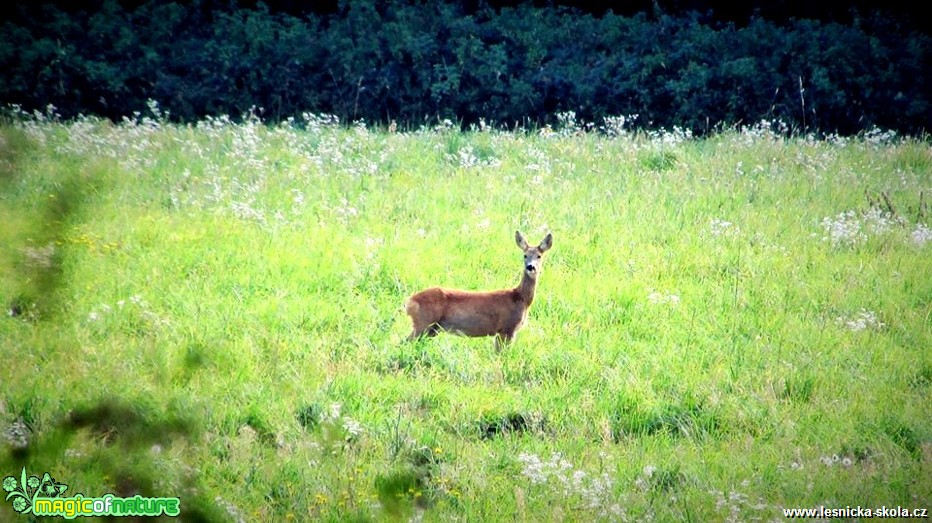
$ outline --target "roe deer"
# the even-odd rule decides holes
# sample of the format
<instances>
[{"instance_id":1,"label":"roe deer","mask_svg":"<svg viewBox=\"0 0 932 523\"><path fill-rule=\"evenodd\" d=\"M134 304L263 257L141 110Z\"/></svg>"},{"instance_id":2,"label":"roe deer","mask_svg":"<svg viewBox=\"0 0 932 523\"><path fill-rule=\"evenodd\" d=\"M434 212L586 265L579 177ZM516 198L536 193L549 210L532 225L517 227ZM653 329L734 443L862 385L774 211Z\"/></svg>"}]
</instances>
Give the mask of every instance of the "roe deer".
<instances>
[{"instance_id":1,"label":"roe deer","mask_svg":"<svg viewBox=\"0 0 932 523\"><path fill-rule=\"evenodd\" d=\"M413 340L423 336L433 337L441 330L472 337L496 335L496 347L500 349L503 342L510 342L526 320L528 310L533 301L538 277L540 273L543 253L552 247L552 235L548 233L539 246L530 247L520 232L516 231L515 239L518 246L525 254L521 281L516 288L485 292L475 292L434 287L419 292L410 297L405 305L405 310L412 320L413 330L408 339Z\"/></svg>"}]
</instances>

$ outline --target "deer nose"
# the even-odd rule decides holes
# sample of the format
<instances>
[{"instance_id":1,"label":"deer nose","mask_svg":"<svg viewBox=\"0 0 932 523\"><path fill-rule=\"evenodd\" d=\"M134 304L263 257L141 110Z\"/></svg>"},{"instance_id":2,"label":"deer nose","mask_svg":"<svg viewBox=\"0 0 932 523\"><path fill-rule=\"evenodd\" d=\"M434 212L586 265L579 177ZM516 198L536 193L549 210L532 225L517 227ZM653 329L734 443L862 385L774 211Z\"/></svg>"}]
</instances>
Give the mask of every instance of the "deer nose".
<instances>
[{"instance_id":1,"label":"deer nose","mask_svg":"<svg viewBox=\"0 0 932 523\"><path fill-rule=\"evenodd\" d=\"M533 265L527 265L526 268L527 271L532 272L536 270L536 267Z\"/></svg>"}]
</instances>

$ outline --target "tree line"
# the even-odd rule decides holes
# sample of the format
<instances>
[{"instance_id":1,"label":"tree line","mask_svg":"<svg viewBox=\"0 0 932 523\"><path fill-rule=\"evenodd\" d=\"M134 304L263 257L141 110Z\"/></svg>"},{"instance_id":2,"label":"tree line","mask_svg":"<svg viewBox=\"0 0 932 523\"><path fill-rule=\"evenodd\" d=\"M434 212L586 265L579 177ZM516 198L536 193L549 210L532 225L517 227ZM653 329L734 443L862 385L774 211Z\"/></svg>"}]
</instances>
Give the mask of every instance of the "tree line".
<instances>
[{"instance_id":1,"label":"tree line","mask_svg":"<svg viewBox=\"0 0 932 523\"><path fill-rule=\"evenodd\" d=\"M557 114L573 110L580 121L599 122L607 116L638 115L635 124L650 128L679 126L699 133L763 119L780 120L796 131L852 134L875 126L911 134L927 131L932 121L930 37L899 18L870 12L847 23L803 19L775 22L755 17L742 24L717 20L708 13L593 14L562 7L516 6L465 8L463 3L386 0L340 2L338 8L326 13L273 11L261 3L246 7L233 4L105 1L95 9L65 11L53 4L40 4L21 16L9 17L0 27L0 103L41 110L51 103L64 118L90 113L116 119L144 108L153 99L177 121L193 121L208 115L242 115L255 106L268 121L278 121L307 112L335 114L343 120L414 126L447 118L466 126L482 120L501 126L536 126L554 122Z\"/></svg>"}]
</instances>

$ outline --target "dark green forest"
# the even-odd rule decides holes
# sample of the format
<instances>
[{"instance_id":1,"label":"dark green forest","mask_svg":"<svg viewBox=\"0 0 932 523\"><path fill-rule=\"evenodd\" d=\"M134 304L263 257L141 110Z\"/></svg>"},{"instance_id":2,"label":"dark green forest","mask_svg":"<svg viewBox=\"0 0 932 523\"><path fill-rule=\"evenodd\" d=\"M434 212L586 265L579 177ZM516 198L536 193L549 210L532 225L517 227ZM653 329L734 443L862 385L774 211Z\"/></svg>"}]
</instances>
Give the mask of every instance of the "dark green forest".
<instances>
[{"instance_id":1,"label":"dark green forest","mask_svg":"<svg viewBox=\"0 0 932 523\"><path fill-rule=\"evenodd\" d=\"M193 121L208 115L240 116L254 109L265 121L276 122L308 112L335 114L343 120L413 127L447 118L467 127L482 120L499 127L538 126L556 121L556 114L574 111L578 120L599 124L605 116L636 115L635 125L644 128L688 128L697 134L765 119L783 121L792 131L849 134L876 127L914 134L928 131L932 122L932 73L929 34L914 27L907 18L873 10L853 14L845 21L804 18L769 19L754 15L736 23L699 10L664 11L660 6L636 13L593 12L557 5L385 1L342 1L325 10L275 9L265 4L141 2L100 2L90 9L58 4L17 5L3 18L0 33L0 104L45 112L50 103L63 118L92 114L117 119L145 109L148 100L155 100L173 121Z\"/></svg>"}]
</instances>

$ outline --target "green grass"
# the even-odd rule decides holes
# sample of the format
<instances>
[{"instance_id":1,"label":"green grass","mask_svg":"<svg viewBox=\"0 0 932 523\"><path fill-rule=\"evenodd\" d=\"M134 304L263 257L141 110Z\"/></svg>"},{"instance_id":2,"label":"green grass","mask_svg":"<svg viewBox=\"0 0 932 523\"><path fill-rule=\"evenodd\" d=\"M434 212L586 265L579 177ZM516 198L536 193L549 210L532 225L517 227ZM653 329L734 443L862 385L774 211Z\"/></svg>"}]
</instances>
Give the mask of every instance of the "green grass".
<instances>
[{"instance_id":1,"label":"green grass","mask_svg":"<svg viewBox=\"0 0 932 523\"><path fill-rule=\"evenodd\" d=\"M214 120L188 127L147 120L114 125L91 119L62 124L39 118L0 125L0 306L0 384L0 476L46 472L85 495L179 496L187 520L510 520L781 520L783 507L929 507L932 496L932 241L922 242L930 217L920 215L920 193L932 194L932 147L922 140L780 138L759 127L693 140L672 132L607 138L593 133L457 132L442 127L401 134L309 122L306 129ZM522 258L512 239L516 228L533 242L554 233L528 324L512 345L497 353L491 340L443 336L417 343L403 342L411 327L400 306L408 295L431 285L490 290L517 284ZM887 192L899 218L871 212L865 193ZM0 514L13 518L9 501Z\"/></svg>"}]
</instances>

